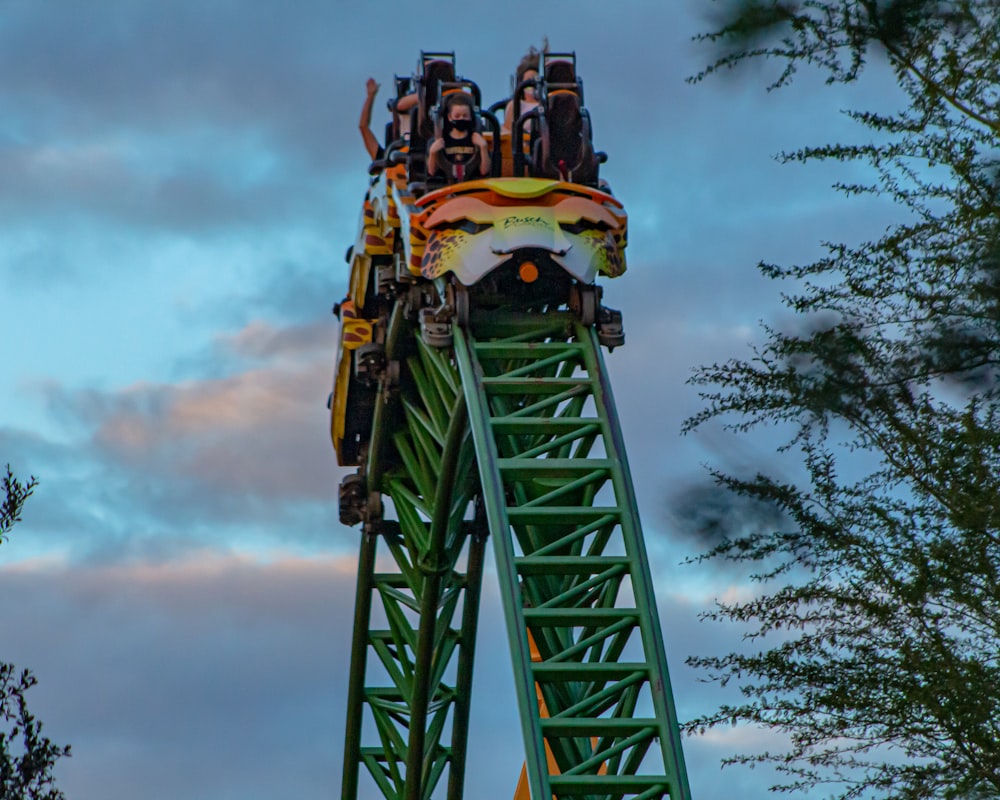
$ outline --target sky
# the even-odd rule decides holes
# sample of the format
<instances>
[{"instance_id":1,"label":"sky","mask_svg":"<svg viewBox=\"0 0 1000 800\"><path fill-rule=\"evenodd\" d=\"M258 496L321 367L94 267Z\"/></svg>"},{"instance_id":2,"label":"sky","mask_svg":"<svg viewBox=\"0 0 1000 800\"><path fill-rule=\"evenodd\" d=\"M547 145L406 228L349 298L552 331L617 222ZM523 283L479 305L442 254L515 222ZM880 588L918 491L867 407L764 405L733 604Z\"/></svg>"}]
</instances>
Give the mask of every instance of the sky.
<instances>
[{"instance_id":1,"label":"sky","mask_svg":"<svg viewBox=\"0 0 1000 800\"><path fill-rule=\"evenodd\" d=\"M760 321L791 325L775 285L758 274L757 262L804 263L821 254L821 240L856 240L884 229L887 212L874 201L846 200L829 189L833 181L857 178L842 167L779 165L775 153L864 135L839 111L877 101L885 87L833 88L805 74L790 89L767 93L768 66L688 84L715 52L691 37L709 26L720 5L703 0L440 2L433 3L248 0L3 0L0 6L0 463L41 481L10 541L0 547L0 659L33 669L40 681L28 697L48 736L74 748L55 773L70 800L330 798L339 793L358 532L338 524L336 488L342 476L329 441L326 399L331 387L338 329L330 307L347 289L346 249L354 239L369 164L356 128L367 76L382 83L373 127L380 132L394 74L410 75L421 50L455 50L459 74L477 81L489 102L506 96L519 57L546 34L554 50L575 50L598 148L610 154L602 173L630 214L629 271L606 286L605 303L623 311L628 344L607 357L643 518L679 715L688 720L736 697L709 685L684 659L739 648L741 631L698 620L717 598L745 597L754 590L743 574L689 561L720 536L754 524L756 516L713 489L705 467L782 470L766 437L734 440L715 427L682 437L679 427L701 404L688 379L694 366L748 354ZM467 797L512 797L522 756L498 592L488 569L477 652ZM698 800L765 795L769 774L719 766L732 752L775 745L763 732L735 727L684 740L691 788Z\"/></svg>"}]
</instances>

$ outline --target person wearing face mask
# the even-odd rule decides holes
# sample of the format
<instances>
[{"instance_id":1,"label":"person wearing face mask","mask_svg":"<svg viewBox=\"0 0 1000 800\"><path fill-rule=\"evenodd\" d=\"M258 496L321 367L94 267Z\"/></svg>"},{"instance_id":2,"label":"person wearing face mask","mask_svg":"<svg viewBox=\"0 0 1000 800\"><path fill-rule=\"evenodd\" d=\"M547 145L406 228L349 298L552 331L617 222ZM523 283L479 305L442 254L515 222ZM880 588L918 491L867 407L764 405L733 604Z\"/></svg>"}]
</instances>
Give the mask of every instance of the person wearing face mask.
<instances>
[{"instance_id":1,"label":"person wearing face mask","mask_svg":"<svg viewBox=\"0 0 1000 800\"><path fill-rule=\"evenodd\" d=\"M491 163L487 143L483 136L475 130L475 111L472 98L464 92L455 92L446 96L443 111L445 118L442 127L442 134L433 140L428 149L426 169L429 177L439 176L452 177L457 180L489 174Z\"/></svg>"}]
</instances>

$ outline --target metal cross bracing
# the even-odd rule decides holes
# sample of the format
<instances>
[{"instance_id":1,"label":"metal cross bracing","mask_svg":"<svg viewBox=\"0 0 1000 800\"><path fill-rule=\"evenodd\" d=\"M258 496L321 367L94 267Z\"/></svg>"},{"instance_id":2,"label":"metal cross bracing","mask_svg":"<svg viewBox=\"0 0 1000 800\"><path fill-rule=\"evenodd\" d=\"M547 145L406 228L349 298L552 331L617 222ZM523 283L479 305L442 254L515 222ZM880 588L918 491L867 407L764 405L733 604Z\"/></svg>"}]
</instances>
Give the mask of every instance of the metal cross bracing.
<instances>
[{"instance_id":1,"label":"metal cross bracing","mask_svg":"<svg viewBox=\"0 0 1000 800\"><path fill-rule=\"evenodd\" d=\"M398 381L382 381L365 475L371 513L363 531L355 614L342 791L342 798L369 796L358 787L373 783L381 795L392 800L429 800L440 785L453 800L462 797L473 658L486 530L482 521L467 518L471 500L479 493L462 385L446 353L423 345L408 326L406 304L398 304L390 324L386 355L402 364ZM396 520L384 519L380 507L383 496L391 504Z\"/></svg>"},{"instance_id":2,"label":"metal cross bracing","mask_svg":"<svg viewBox=\"0 0 1000 800\"><path fill-rule=\"evenodd\" d=\"M425 345L405 301L395 306L385 339L387 361L401 365L396 375L381 382L365 469L369 509L361 550L342 797L356 799L362 774L387 798L460 800L463 789L473 656L485 540L492 536L524 736L527 768L518 799L571 797L684 800L690 796L650 575L620 430L595 331L568 312L531 313L474 311L466 328L453 323L450 347ZM387 497L397 520L385 519L379 504Z\"/></svg>"}]
</instances>

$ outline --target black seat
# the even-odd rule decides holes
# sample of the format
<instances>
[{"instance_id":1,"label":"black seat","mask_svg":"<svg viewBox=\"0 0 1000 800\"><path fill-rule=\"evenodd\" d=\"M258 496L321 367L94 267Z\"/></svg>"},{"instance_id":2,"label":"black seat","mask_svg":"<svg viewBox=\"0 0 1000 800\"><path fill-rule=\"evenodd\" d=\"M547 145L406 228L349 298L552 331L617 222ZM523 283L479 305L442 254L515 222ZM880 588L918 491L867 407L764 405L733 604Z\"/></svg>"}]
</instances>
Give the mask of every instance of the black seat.
<instances>
[{"instance_id":1,"label":"black seat","mask_svg":"<svg viewBox=\"0 0 1000 800\"><path fill-rule=\"evenodd\" d=\"M537 133L531 144L531 174L536 177L546 177L584 184L598 185L598 159L593 149L589 115L583 105L582 84L575 71L575 53L551 53L544 56L544 76L541 84L540 105L537 111Z\"/></svg>"},{"instance_id":2,"label":"black seat","mask_svg":"<svg viewBox=\"0 0 1000 800\"><path fill-rule=\"evenodd\" d=\"M416 131L425 141L434 135L434 124L431 111L441 100L441 84L446 82L451 83L455 81L456 77L453 55L451 61L436 59L423 62L423 73L418 79L418 111Z\"/></svg>"},{"instance_id":3,"label":"black seat","mask_svg":"<svg viewBox=\"0 0 1000 800\"><path fill-rule=\"evenodd\" d=\"M433 109L438 104L441 92L441 83L455 81L455 60L454 53L434 53L422 51L418 65L418 72L411 79L418 103L409 110L410 118L407 163L407 179L414 192L418 194L423 191L426 178L425 155L428 142L434 135Z\"/></svg>"}]
</instances>

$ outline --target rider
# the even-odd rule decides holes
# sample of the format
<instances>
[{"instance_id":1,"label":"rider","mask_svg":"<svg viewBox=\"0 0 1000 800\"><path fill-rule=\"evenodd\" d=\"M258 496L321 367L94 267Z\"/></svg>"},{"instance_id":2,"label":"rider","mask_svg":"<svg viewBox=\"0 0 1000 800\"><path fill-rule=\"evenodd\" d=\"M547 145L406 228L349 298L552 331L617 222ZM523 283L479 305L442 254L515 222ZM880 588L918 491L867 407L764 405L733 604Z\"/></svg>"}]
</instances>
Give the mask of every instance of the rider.
<instances>
[{"instance_id":1,"label":"rider","mask_svg":"<svg viewBox=\"0 0 1000 800\"><path fill-rule=\"evenodd\" d=\"M468 172L478 173L485 176L489 174L491 165L487 142L481 134L475 130L475 111L472 98L465 92L457 91L445 96L443 112L446 119L442 126L442 135L435 138L428 148L426 169L428 176L443 175L447 170L446 163L454 166L454 177L458 180L463 180Z\"/></svg>"},{"instance_id":2,"label":"rider","mask_svg":"<svg viewBox=\"0 0 1000 800\"><path fill-rule=\"evenodd\" d=\"M537 79L539 75L541 55L547 52L549 48L547 36L543 41L543 46L541 52L532 46L519 63L515 72L515 92L521 81ZM522 114L538 105L534 87L529 86L524 88L520 99L518 111ZM508 102L505 108L502 132L507 133L511 132L514 120L514 98L512 97Z\"/></svg>"}]
</instances>

